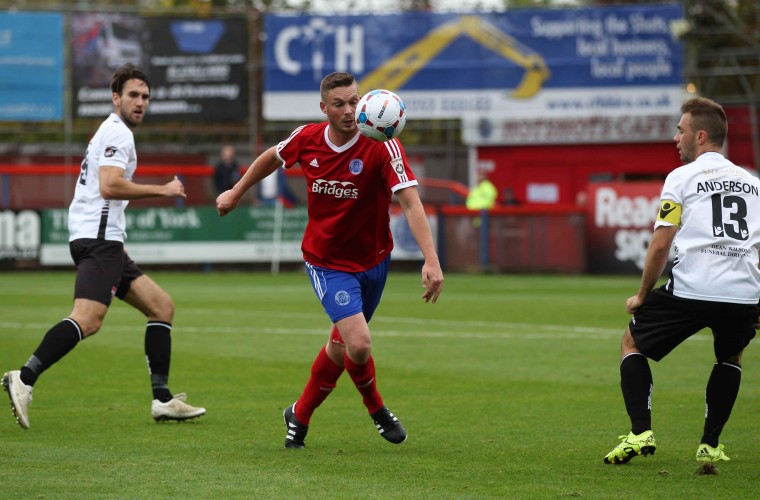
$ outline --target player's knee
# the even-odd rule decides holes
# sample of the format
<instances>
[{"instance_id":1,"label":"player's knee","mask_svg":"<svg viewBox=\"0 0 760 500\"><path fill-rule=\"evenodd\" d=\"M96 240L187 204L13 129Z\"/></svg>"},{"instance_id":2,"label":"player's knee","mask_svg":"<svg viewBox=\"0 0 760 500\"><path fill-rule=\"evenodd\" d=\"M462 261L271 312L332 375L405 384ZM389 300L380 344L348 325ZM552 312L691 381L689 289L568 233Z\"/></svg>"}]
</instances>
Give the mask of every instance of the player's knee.
<instances>
[{"instance_id":1,"label":"player's knee","mask_svg":"<svg viewBox=\"0 0 760 500\"><path fill-rule=\"evenodd\" d=\"M80 327L84 338L91 336L95 334L101 329L103 321L102 318L81 318L77 319L72 317L77 323Z\"/></svg>"},{"instance_id":2,"label":"player's knee","mask_svg":"<svg viewBox=\"0 0 760 500\"><path fill-rule=\"evenodd\" d=\"M150 310L147 314L149 318L171 323L172 322L175 310L175 305L169 294L163 294L152 304Z\"/></svg>"},{"instance_id":3,"label":"player's knee","mask_svg":"<svg viewBox=\"0 0 760 500\"><path fill-rule=\"evenodd\" d=\"M624 359L627 355L640 352L633 338L629 329L627 328L625 332L621 341L621 359Z\"/></svg>"},{"instance_id":4,"label":"player's knee","mask_svg":"<svg viewBox=\"0 0 760 500\"><path fill-rule=\"evenodd\" d=\"M326 346L326 351L327 355L333 362L339 366L343 366L343 360L346 350L344 345L336 342L330 341Z\"/></svg>"},{"instance_id":5,"label":"player's knee","mask_svg":"<svg viewBox=\"0 0 760 500\"><path fill-rule=\"evenodd\" d=\"M731 356L723 360L717 360L720 362L726 362L739 366L741 366L741 352L740 354L733 356Z\"/></svg>"},{"instance_id":6,"label":"player's knee","mask_svg":"<svg viewBox=\"0 0 760 500\"><path fill-rule=\"evenodd\" d=\"M637 350L635 342L630 331L630 329L626 328L625 332L621 340L621 346L624 351Z\"/></svg>"},{"instance_id":7,"label":"player's knee","mask_svg":"<svg viewBox=\"0 0 760 500\"><path fill-rule=\"evenodd\" d=\"M350 345L347 345L346 348L352 361L361 364L365 363L368 361L371 354L371 344L368 339L367 341L363 341L355 342Z\"/></svg>"},{"instance_id":8,"label":"player's knee","mask_svg":"<svg viewBox=\"0 0 760 500\"><path fill-rule=\"evenodd\" d=\"M170 320L172 319L175 311L175 305L172 299L167 295L163 302L161 306L162 312L164 315L168 316Z\"/></svg>"}]
</instances>

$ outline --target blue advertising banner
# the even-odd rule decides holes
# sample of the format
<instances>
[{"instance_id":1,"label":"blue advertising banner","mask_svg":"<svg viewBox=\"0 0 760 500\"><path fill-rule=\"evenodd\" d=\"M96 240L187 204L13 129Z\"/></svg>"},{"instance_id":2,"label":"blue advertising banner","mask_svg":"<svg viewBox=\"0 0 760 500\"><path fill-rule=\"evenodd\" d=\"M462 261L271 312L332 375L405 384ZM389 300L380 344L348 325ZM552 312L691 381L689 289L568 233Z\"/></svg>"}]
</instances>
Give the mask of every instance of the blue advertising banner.
<instances>
[{"instance_id":1,"label":"blue advertising banner","mask_svg":"<svg viewBox=\"0 0 760 500\"><path fill-rule=\"evenodd\" d=\"M381 87L398 93L406 101L410 118L447 118L475 114L545 117L572 114L587 116L626 114L670 114L679 109L682 89L682 45L671 33L671 25L683 18L681 5L669 4L571 9L520 9L504 13L472 14L439 14L420 12L374 16L302 16L266 15L264 116L269 119L320 119L318 88L321 78L332 71L347 71L357 75L362 92Z\"/></svg>"},{"instance_id":2,"label":"blue advertising banner","mask_svg":"<svg viewBox=\"0 0 760 500\"><path fill-rule=\"evenodd\" d=\"M61 121L63 117L64 71L64 18L62 14L40 13L2 12L0 16L0 121Z\"/></svg>"}]
</instances>

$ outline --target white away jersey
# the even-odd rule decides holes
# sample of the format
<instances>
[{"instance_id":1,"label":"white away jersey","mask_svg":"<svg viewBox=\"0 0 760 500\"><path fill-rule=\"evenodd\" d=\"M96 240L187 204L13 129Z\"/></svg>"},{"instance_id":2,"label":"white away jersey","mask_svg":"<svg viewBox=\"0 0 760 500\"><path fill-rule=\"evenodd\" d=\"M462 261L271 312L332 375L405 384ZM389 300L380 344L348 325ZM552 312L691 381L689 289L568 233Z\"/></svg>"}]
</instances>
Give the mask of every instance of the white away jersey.
<instances>
[{"instance_id":1,"label":"white away jersey","mask_svg":"<svg viewBox=\"0 0 760 500\"><path fill-rule=\"evenodd\" d=\"M675 238L676 258L667 287L675 295L683 298L734 303L757 304L760 297L760 275L758 252L760 248L760 181L744 169L733 164L718 153L703 153L693 162L676 169L667 176L661 195L661 206L655 226L670 225L681 226Z\"/></svg>"},{"instance_id":2,"label":"white away jersey","mask_svg":"<svg viewBox=\"0 0 760 500\"><path fill-rule=\"evenodd\" d=\"M90 142L81 165L81 170L76 186L74 197L69 207L68 224L70 236L69 241L83 238L102 239L123 242L126 237L126 224L124 212L129 202L125 200L106 200L102 197L99 184L99 167L104 166L120 167L125 170L125 179L131 180L136 170L137 159L133 133L117 114L112 113L101 125Z\"/></svg>"}]
</instances>

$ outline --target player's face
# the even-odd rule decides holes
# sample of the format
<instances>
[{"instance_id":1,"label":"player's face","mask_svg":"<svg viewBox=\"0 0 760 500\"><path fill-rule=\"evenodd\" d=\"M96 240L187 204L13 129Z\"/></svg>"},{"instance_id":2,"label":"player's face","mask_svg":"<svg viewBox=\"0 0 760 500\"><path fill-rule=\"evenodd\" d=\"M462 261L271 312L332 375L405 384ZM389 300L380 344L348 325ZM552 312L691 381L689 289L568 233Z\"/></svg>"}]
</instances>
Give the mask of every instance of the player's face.
<instances>
[{"instance_id":1,"label":"player's face","mask_svg":"<svg viewBox=\"0 0 760 500\"><path fill-rule=\"evenodd\" d=\"M680 158L682 162L687 163L693 162L696 158L697 147L696 140L696 135L692 128L690 112L682 115L677 128L677 132L673 139L676 143L680 154Z\"/></svg>"},{"instance_id":2,"label":"player's face","mask_svg":"<svg viewBox=\"0 0 760 500\"><path fill-rule=\"evenodd\" d=\"M331 128L342 135L354 136L357 130L354 114L360 97L358 93L358 85L355 83L350 86L334 88L328 92L325 102L319 103L322 110L326 115Z\"/></svg>"},{"instance_id":3,"label":"player's face","mask_svg":"<svg viewBox=\"0 0 760 500\"><path fill-rule=\"evenodd\" d=\"M137 79L130 79L124 83L121 95L114 93L112 97L116 112L129 127L133 128L139 125L142 121L149 104L150 94L149 87L144 81Z\"/></svg>"}]
</instances>

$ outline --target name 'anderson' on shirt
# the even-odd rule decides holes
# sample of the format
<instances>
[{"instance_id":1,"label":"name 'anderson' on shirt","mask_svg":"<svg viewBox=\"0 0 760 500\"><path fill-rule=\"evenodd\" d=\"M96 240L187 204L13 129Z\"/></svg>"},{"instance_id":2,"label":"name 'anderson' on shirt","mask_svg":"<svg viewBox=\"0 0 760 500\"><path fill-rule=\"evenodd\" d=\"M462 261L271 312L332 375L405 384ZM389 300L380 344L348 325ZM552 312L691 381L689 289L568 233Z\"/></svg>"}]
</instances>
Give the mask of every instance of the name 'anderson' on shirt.
<instances>
[{"instance_id":1,"label":"name 'anderson' on shirt","mask_svg":"<svg viewBox=\"0 0 760 500\"><path fill-rule=\"evenodd\" d=\"M697 193L706 192L731 192L751 194L756 196L760 195L758 188L748 183L732 181L708 181L704 182L698 182L697 187Z\"/></svg>"}]
</instances>

